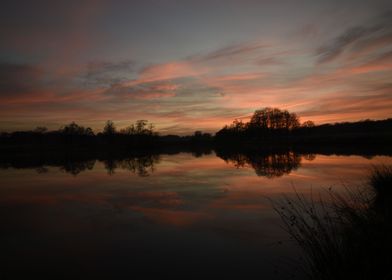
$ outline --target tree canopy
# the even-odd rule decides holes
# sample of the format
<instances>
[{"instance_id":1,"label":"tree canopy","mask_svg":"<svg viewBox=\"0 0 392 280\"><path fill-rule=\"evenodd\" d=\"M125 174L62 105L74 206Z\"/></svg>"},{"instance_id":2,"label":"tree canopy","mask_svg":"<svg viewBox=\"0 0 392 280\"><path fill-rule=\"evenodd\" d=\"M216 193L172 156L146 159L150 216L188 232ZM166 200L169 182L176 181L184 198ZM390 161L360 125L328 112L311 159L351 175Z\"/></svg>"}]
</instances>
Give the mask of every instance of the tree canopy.
<instances>
[{"instance_id":1,"label":"tree canopy","mask_svg":"<svg viewBox=\"0 0 392 280\"><path fill-rule=\"evenodd\" d=\"M300 122L299 118L296 113L291 113L287 110L283 110L276 108L266 107L255 111L251 117L249 122L244 123L242 120L234 120L232 124L228 126L223 127L216 135L218 137L232 137L253 136L264 136L273 133L287 133L291 131L300 127Z\"/></svg>"},{"instance_id":2,"label":"tree canopy","mask_svg":"<svg viewBox=\"0 0 392 280\"><path fill-rule=\"evenodd\" d=\"M266 107L262 109L255 111L249 123L249 128L266 129L274 130L283 129L290 130L299 127L300 124L298 116L294 113L291 113L286 110L282 110L275 108Z\"/></svg>"}]
</instances>

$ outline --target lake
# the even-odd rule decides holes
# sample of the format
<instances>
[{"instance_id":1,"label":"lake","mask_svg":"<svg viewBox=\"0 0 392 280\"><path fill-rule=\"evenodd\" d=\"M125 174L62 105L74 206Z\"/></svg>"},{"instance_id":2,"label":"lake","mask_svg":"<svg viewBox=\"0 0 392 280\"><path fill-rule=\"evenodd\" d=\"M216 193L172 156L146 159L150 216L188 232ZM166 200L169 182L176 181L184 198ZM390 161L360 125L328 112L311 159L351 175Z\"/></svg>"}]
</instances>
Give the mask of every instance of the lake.
<instances>
[{"instance_id":1,"label":"lake","mask_svg":"<svg viewBox=\"0 0 392 280\"><path fill-rule=\"evenodd\" d=\"M272 201L279 201L283 195L291 196L296 192L307 195L320 193L324 195L329 187L342 192L345 185L355 185L364 184L371 165L392 163L391 156L375 155L371 156L347 155L297 154L290 152L275 154L221 154L210 152L145 155L125 158L47 161L43 160L31 165L18 162L3 162L0 169L1 245L2 279L12 279L21 274L26 274L58 279L62 276L75 279L80 278L130 279L141 272L145 277L154 275L185 279L192 277L221 276L234 276L245 279L286 279L293 275L300 277L301 273L297 271L299 259L299 250L283 229L280 218L273 209Z\"/></svg>"}]
</instances>

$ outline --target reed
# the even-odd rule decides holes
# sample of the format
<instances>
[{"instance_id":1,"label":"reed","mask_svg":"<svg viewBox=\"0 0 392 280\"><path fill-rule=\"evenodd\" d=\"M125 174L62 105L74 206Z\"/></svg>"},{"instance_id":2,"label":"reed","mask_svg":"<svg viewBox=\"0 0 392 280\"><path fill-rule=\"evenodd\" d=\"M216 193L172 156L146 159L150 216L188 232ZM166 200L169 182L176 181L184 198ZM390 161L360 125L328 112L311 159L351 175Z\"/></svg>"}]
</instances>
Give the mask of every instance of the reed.
<instances>
[{"instance_id":1,"label":"reed","mask_svg":"<svg viewBox=\"0 0 392 280\"><path fill-rule=\"evenodd\" d=\"M274 204L275 209L282 219L284 228L301 249L303 257L299 264L309 279L392 279L391 267L392 263L392 223L390 217L392 205L391 193L392 181L392 167L383 165L373 167L369 176L368 184L364 186L350 187L345 186L345 191L342 195L331 189L327 189L327 195L322 198L320 194L317 198L312 194L309 198L296 192L294 198L285 196L282 200Z\"/></svg>"}]
</instances>

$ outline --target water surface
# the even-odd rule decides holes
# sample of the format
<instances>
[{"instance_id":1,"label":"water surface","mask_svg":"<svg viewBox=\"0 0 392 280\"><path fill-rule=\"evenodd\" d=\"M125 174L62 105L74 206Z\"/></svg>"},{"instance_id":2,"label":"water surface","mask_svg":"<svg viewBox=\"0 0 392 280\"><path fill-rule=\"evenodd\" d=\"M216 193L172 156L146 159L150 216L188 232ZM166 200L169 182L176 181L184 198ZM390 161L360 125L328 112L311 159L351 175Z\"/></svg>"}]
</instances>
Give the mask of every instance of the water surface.
<instances>
[{"instance_id":1,"label":"water surface","mask_svg":"<svg viewBox=\"0 0 392 280\"><path fill-rule=\"evenodd\" d=\"M60 274L75 278L81 277L130 279L138 273L170 276L183 279L187 276L228 275L248 278L285 279L295 271L295 261L299 256L298 250L281 227L280 219L272 208L271 201L278 200L283 194L292 195L295 191L306 194L322 192L329 186L341 191L344 184L363 184L371 164L392 163L391 157L385 156L366 157L311 154L303 155L287 152L282 154L256 155L231 154L227 155L182 153L169 155L147 155L120 159L92 159L80 161L69 159L56 162L42 161L38 164L3 163L0 170L1 256L4 276L11 278L21 273L38 273L42 276L55 277Z\"/></svg>"}]
</instances>

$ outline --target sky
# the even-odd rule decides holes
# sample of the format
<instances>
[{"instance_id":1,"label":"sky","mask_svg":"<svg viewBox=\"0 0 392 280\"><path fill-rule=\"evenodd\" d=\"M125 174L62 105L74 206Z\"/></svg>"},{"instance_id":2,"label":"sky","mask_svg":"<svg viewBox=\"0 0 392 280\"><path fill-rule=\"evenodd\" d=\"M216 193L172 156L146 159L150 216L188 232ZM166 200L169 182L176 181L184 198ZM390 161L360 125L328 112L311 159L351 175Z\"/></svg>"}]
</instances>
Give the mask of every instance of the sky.
<instances>
[{"instance_id":1,"label":"sky","mask_svg":"<svg viewBox=\"0 0 392 280\"><path fill-rule=\"evenodd\" d=\"M9 131L31 129L41 125L53 130L73 121L100 131L107 120L112 120L119 129L127 126L141 118L154 124L156 130L162 134L189 134L197 130L214 132L236 119L246 120L257 108L276 107L298 113L301 121L312 120L317 124L370 119L383 119L392 117L392 1L364 0L282 1L273 0L179 1L72 0L64 1L38 0L32 1L4 0L0 12L0 131Z\"/></svg>"}]
</instances>

